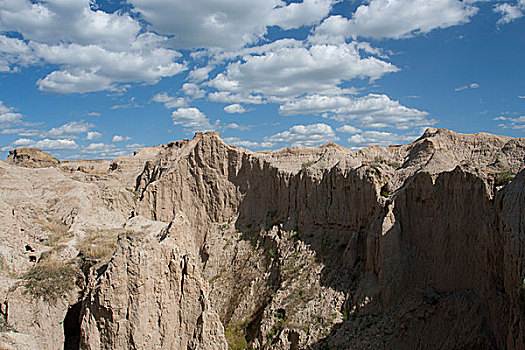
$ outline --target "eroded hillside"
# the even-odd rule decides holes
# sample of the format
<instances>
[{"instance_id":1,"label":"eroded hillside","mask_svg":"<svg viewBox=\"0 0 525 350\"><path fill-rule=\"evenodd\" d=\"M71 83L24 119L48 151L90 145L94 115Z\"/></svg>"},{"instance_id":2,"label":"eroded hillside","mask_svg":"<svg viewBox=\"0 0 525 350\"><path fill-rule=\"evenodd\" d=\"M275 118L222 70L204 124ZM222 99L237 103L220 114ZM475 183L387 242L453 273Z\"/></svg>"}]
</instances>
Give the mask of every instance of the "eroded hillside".
<instances>
[{"instance_id":1,"label":"eroded hillside","mask_svg":"<svg viewBox=\"0 0 525 350\"><path fill-rule=\"evenodd\" d=\"M354 152L334 144L255 153L223 143L216 133L197 134L193 139L141 150L133 157L120 157L112 161L64 162L48 168L36 168L39 160L12 157L0 166L0 219L1 327L0 347L19 349L228 349L448 349L459 348L525 349L524 225L525 217L525 140L485 134L465 135L442 129L428 129L421 138L406 146L370 147Z\"/></svg>"}]
</instances>

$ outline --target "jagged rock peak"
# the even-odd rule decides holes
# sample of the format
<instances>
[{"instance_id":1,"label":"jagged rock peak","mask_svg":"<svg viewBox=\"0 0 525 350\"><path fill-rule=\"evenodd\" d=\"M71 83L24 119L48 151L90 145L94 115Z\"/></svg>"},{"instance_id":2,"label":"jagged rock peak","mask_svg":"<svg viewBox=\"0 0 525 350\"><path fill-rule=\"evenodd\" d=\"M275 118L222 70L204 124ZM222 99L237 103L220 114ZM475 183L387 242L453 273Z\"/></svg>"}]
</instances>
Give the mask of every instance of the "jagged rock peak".
<instances>
[{"instance_id":1,"label":"jagged rock peak","mask_svg":"<svg viewBox=\"0 0 525 350\"><path fill-rule=\"evenodd\" d=\"M42 151L41 149L37 148L19 147L9 152L9 155L6 161L13 164L20 166L31 168L42 168L56 166L60 162L50 154Z\"/></svg>"}]
</instances>

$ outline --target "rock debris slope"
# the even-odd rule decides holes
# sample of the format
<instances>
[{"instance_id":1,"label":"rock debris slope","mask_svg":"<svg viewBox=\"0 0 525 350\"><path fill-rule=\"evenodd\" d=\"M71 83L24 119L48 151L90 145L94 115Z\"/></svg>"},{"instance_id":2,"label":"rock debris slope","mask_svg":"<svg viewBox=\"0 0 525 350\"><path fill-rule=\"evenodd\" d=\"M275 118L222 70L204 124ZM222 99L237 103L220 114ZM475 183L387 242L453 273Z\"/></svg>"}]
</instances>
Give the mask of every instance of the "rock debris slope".
<instances>
[{"instance_id":1,"label":"rock debris slope","mask_svg":"<svg viewBox=\"0 0 525 350\"><path fill-rule=\"evenodd\" d=\"M255 153L223 143L216 133L196 134L195 138L141 150L133 157L120 157L112 161L85 161L50 164L43 157L25 159L31 170L12 160L0 165L1 270L0 346L9 349L246 349L525 349L524 215L525 203L525 140L485 134L465 135L442 129L428 129L421 138L406 146L370 147L354 152L334 144Z\"/></svg>"}]
</instances>

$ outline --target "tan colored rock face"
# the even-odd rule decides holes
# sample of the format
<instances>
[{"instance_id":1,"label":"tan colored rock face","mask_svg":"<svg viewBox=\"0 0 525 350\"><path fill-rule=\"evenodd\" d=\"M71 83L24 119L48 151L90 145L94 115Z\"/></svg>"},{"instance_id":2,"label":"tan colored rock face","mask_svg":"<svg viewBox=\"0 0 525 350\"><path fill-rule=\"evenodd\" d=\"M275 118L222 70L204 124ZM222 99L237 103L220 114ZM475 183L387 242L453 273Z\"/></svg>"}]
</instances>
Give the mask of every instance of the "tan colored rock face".
<instances>
[{"instance_id":1,"label":"tan colored rock face","mask_svg":"<svg viewBox=\"0 0 525 350\"><path fill-rule=\"evenodd\" d=\"M525 163L525 140L485 134L464 135L441 129L428 129L420 139L406 146L370 147L354 152L331 143L317 148L293 148L270 152L254 153L222 143L217 133L197 134L194 139L142 150L133 157L120 157L112 161L65 162L56 169L32 170L7 165L0 167L1 217L13 235L28 240L35 255L93 264L81 297L81 325L77 326L83 349L220 349L249 347L256 349L434 349L438 343L443 348L525 349L523 316L525 309L523 226L524 171L507 185L512 173L520 172ZM39 209L66 225L68 238L62 242L70 249L39 246L31 234L22 234L19 228L42 227L34 213ZM70 331L55 333L60 316L46 326L47 334L30 327L22 330L42 339L41 344L53 343L52 333L72 339ZM39 196L39 186L21 185L13 179L19 176L29 178L46 174L47 201L30 200ZM49 315L64 315L67 306L78 302L68 298L63 307L50 308ZM24 282L4 271L6 289ZM20 247L7 242L0 251L5 258ZM5 332L4 343L28 340ZM24 261L15 268L22 272L32 265ZM62 200L57 189L72 188ZM117 247L112 257L102 253ZM13 272L15 259L6 261ZM25 194L11 190L19 186ZM13 207L19 216L10 214Z\"/></svg>"},{"instance_id":2,"label":"tan colored rock face","mask_svg":"<svg viewBox=\"0 0 525 350\"><path fill-rule=\"evenodd\" d=\"M97 281L85 302L85 313L82 326L82 349L227 349L223 328L216 313L210 310L205 283L200 274L191 245L183 245L181 234L187 229L186 219L181 215L171 223L169 228L164 228L165 233L150 229L154 222L134 220L126 226L130 232L120 238L118 248L110 263Z\"/></svg>"},{"instance_id":3,"label":"tan colored rock face","mask_svg":"<svg viewBox=\"0 0 525 350\"><path fill-rule=\"evenodd\" d=\"M42 152L39 148L32 148L22 147L13 150L9 152L9 155L6 161L20 166L31 168L39 168L52 167L58 165L59 161L46 152Z\"/></svg>"}]
</instances>

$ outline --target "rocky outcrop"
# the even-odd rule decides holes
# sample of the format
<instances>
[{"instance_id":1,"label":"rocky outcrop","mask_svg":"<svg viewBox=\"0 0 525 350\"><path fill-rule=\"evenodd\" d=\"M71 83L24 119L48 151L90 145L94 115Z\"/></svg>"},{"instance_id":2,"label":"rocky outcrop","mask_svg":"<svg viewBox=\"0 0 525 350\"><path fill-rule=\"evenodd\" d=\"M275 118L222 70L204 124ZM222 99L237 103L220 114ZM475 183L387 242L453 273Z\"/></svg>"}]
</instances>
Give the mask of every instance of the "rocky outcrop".
<instances>
[{"instance_id":1,"label":"rocky outcrop","mask_svg":"<svg viewBox=\"0 0 525 350\"><path fill-rule=\"evenodd\" d=\"M63 338L71 340L78 334L81 349L151 348L168 349L243 349L411 349L460 348L525 349L523 317L525 309L523 221L525 140L485 134L465 135L441 129L428 129L422 137L407 146L370 147L354 152L334 144L255 153L223 143L217 133L199 133L192 139L140 150L134 157L120 157L112 161L67 162L54 169L25 169L9 165L0 166L0 190L9 195L0 205L0 213L12 235L24 236L19 229L31 227L44 228L34 215L40 206L50 212L50 220L66 225L62 249L28 240L37 264L48 255L77 264L85 273L80 296L67 301L58 311L67 326ZM15 182L15 177L45 176L47 202L32 201L31 210L21 209L39 194ZM7 261L5 291L24 281L12 275L15 260ZM78 187L75 203L60 199L57 188ZM10 189L18 186L25 190L22 203ZM15 268L21 272L33 266L24 260ZM22 332L46 338L29 327ZM15 342L14 333L5 333L5 341ZM21 249L8 242L9 251Z\"/></svg>"},{"instance_id":2,"label":"rocky outcrop","mask_svg":"<svg viewBox=\"0 0 525 350\"><path fill-rule=\"evenodd\" d=\"M168 226L135 218L126 224L127 232L119 238L117 250L109 264L96 273L101 274L92 281L91 289L84 303L85 312L82 323L82 335L81 348L89 349L228 349L223 328L216 313L211 310L206 288L206 282L202 279L192 247L192 243L187 236L187 220L181 213Z\"/></svg>"},{"instance_id":3,"label":"rocky outcrop","mask_svg":"<svg viewBox=\"0 0 525 350\"><path fill-rule=\"evenodd\" d=\"M55 166L59 164L58 160L48 153L42 151L41 149L37 148L20 147L10 151L8 157L6 161L20 166L31 168L42 168L51 167Z\"/></svg>"}]
</instances>

